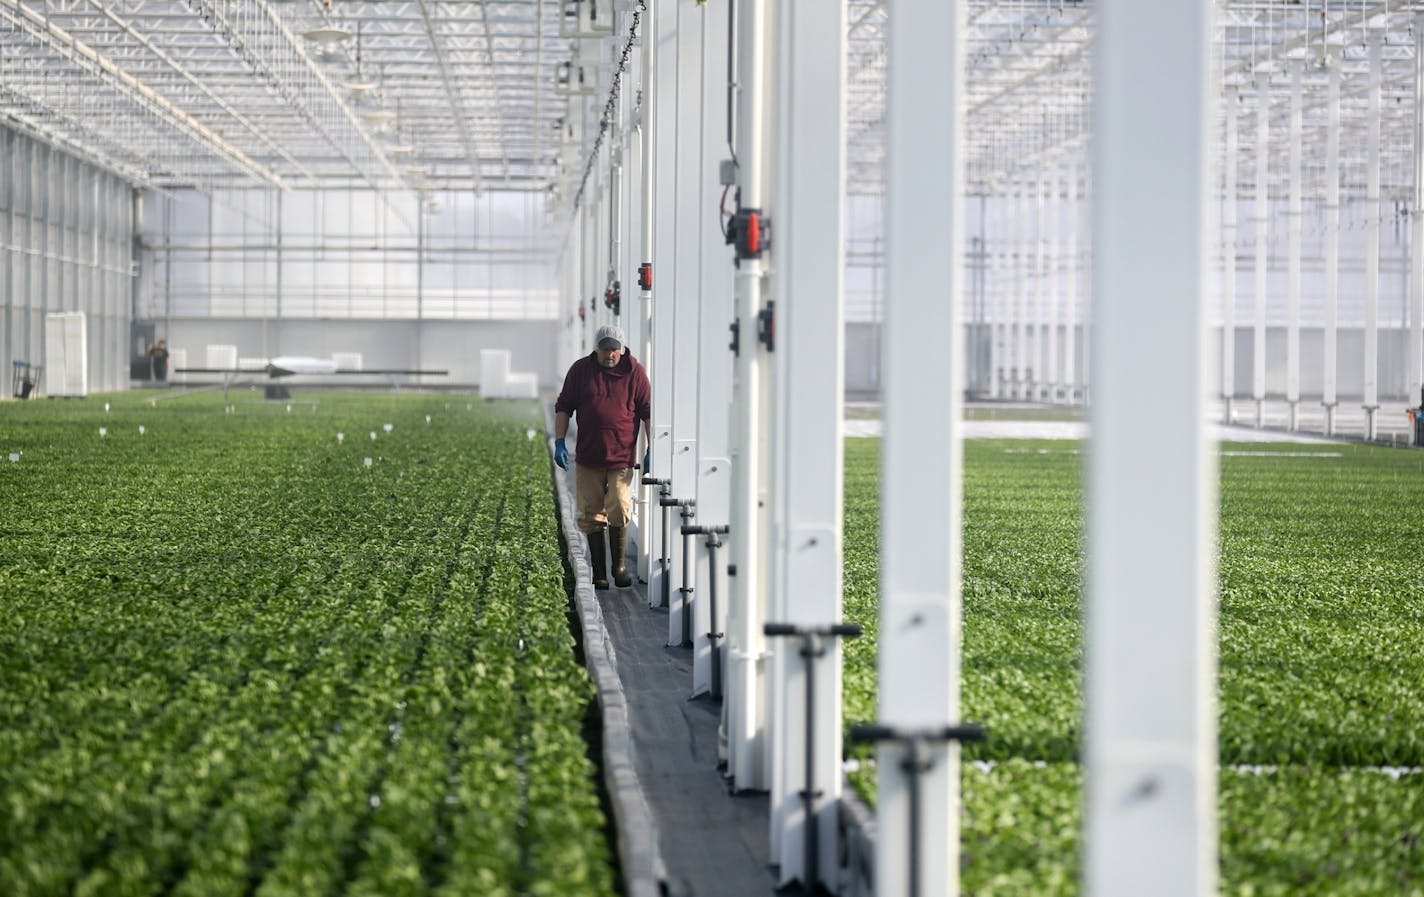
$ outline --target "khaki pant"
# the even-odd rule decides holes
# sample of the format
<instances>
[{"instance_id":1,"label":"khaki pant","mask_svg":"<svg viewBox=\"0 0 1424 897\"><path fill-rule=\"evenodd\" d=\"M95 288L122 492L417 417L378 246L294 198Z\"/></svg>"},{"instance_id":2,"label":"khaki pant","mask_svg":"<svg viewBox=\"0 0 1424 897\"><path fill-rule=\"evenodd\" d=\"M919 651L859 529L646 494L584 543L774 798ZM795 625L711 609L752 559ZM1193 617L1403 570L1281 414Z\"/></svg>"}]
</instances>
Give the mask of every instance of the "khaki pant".
<instances>
[{"instance_id":1,"label":"khaki pant","mask_svg":"<svg viewBox=\"0 0 1424 897\"><path fill-rule=\"evenodd\" d=\"M608 527L625 528L631 516L632 506L631 488L636 468L606 470L588 467L575 463L575 484L579 529L586 534L596 532Z\"/></svg>"}]
</instances>

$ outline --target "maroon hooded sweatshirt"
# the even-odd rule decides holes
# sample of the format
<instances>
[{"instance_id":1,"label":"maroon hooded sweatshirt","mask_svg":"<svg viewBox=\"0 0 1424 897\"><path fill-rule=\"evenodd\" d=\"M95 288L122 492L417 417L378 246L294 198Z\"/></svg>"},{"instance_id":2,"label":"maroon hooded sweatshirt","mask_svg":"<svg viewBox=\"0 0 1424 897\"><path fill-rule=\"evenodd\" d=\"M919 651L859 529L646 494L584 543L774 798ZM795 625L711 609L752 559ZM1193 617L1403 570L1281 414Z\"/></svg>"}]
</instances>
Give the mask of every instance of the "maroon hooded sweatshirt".
<instances>
[{"instance_id":1,"label":"maroon hooded sweatshirt","mask_svg":"<svg viewBox=\"0 0 1424 897\"><path fill-rule=\"evenodd\" d=\"M617 365L608 370L600 366L595 352L581 358L570 367L555 405L555 410L577 417L578 429L575 459L579 465L601 469L623 469L635 466L638 427L650 417L650 385L645 368L626 351Z\"/></svg>"}]
</instances>

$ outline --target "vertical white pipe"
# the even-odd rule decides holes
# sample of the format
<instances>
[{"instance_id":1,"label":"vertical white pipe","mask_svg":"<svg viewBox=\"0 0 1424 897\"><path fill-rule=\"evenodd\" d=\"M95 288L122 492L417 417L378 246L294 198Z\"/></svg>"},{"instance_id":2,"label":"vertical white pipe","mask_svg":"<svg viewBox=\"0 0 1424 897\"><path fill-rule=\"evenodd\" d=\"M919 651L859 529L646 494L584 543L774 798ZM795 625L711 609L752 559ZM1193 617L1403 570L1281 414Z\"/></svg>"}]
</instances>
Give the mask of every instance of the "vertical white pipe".
<instances>
[{"instance_id":1,"label":"vertical white pipe","mask_svg":"<svg viewBox=\"0 0 1424 897\"><path fill-rule=\"evenodd\" d=\"M674 327L676 306L670 285L675 282L676 256L672 237L676 224L677 175L676 150L678 95L676 85L677 59L676 8L664 6L647 22L650 79L656 84L651 97L653 204L651 233L663 235L647 258L653 262L653 290L647 299L651 315L652 347L650 374L652 389L652 467L655 478L669 479L673 454L672 422L675 387ZM670 564L666 571L653 564L646 594L651 607L663 606L665 592L671 605L679 571ZM669 530L666 544L662 544L662 509L658 507L659 558L671 558L682 540L671 531L678 518L669 510ZM651 4L644 15L654 14Z\"/></svg>"},{"instance_id":2,"label":"vertical white pipe","mask_svg":"<svg viewBox=\"0 0 1424 897\"><path fill-rule=\"evenodd\" d=\"M1237 277L1238 169L1239 147L1238 112L1239 98L1235 91L1227 92L1225 100L1225 128L1224 190L1222 216L1223 288L1221 350L1221 393L1223 404L1223 423L1232 424L1232 407L1235 390L1235 368Z\"/></svg>"},{"instance_id":3,"label":"vertical white pipe","mask_svg":"<svg viewBox=\"0 0 1424 897\"><path fill-rule=\"evenodd\" d=\"M1288 249L1286 388L1288 407L1288 428L1292 431L1298 430L1298 408L1300 397L1300 319L1302 267L1302 209L1303 71L1298 66L1292 71L1289 131L1289 190L1287 227Z\"/></svg>"},{"instance_id":4,"label":"vertical white pipe","mask_svg":"<svg viewBox=\"0 0 1424 897\"><path fill-rule=\"evenodd\" d=\"M986 323L988 334L988 361L989 395L992 400L1001 398L1001 369L1004 363L1004 357L1002 349L1005 293L1004 286L1006 269L1004 255L1003 210L1004 198L991 194L985 206L987 222L986 231L985 262L990 265L989 275L986 279Z\"/></svg>"},{"instance_id":5,"label":"vertical white pipe","mask_svg":"<svg viewBox=\"0 0 1424 897\"><path fill-rule=\"evenodd\" d=\"M1268 74L1258 74L1257 85L1254 227L1254 272L1253 383L1252 392L1255 403L1255 427L1263 426L1264 402L1266 391L1266 333L1267 321L1269 194L1270 124L1270 79Z\"/></svg>"},{"instance_id":6,"label":"vertical white pipe","mask_svg":"<svg viewBox=\"0 0 1424 897\"><path fill-rule=\"evenodd\" d=\"M1322 401L1325 411L1325 433L1333 436L1337 401L1338 294L1339 286L1340 214L1340 71L1338 63L1332 63L1328 69L1325 186L1325 272Z\"/></svg>"},{"instance_id":7,"label":"vertical white pipe","mask_svg":"<svg viewBox=\"0 0 1424 897\"><path fill-rule=\"evenodd\" d=\"M1366 275L1363 402L1366 418L1366 439L1374 439L1376 435L1376 412L1378 408L1378 325L1381 195L1381 141L1382 43L1375 41L1369 45L1370 64L1367 111L1366 164L1366 247L1365 270Z\"/></svg>"},{"instance_id":8,"label":"vertical white pipe","mask_svg":"<svg viewBox=\"0 0 1424 897\"><path fill-rule=\"evenodd\" d=\"M962 196L964 0L898 5L890 18L887 57L887 341L884 439L882 445L882 500L879 716L885 726L927 729L958 722L961 636L960 578L962 480L960 318L963 288ZM918 775L921 816L917 876L924 894L956 894L958 889L959 750L957 744L935 744L928 749L929 768ZM878 752L876 894L905 895L912 874L908 866L910 779L902 768L907 754L902 746L882 744ZM926 445L935 446L935 464L923 463Z\"/></svg>"},{"instance_id":9,"label":"vertical white pipe","mask_svg":"<svg viewBox=\"0 0 1424 897\"><path fill-rule=\"evenodd\" d=\"M1040 168L1034 187L1034 402L1047 402L1051 380L1048 364L1048 341L1051 336L1048 329L1048 195L1049 175Z\"/></svg>"},{"instance_id":10,"label":"vertical white pipe","mask_svg":"<svg viewBox=\"0 0 1424 897\"><path fill-rule=\"evenodd\" d=\"M762 726L765 685L764 635L766 582L764 555L765 528L762 501L764 487L763 442L770 439L761 406L770 361L766 347L758 341L758 313L762 310L765 263L760 257L742 260L734 275L734 310L741 348L734 361L733 458L730 553L738 574L730 579L728 647L728 771L737 788L765 789L768 785ZM739 91L736 121L736 135L741 208L766 211L766 133L767 13L765 0L740 0L737 7L737 50Z\"/></svg>"},{"instance_id":11,"label":"vertical white pipe","mask_svg":"<svg viewBox=\"0 0 1424 897\"><path fill-rule=\"evenodd\" d=\"M1078 282L1080 286L1082 298L1081 323L1083 353L1081 359L1081 391L1084 405L1089 402L1092 388L1093 357L1088 347L1092 346L1094 296L1093 287L1094 244L1095 236L1093 229L1093 198L1095 194L1093 165L1087 164L1082 171L1083 182L1082 197L1079 208L1080 231L1085 245L1080 248L1079 257L1080 265Z\"/></svg>"},{"instance_id":12,"label":"vertical white pipe","mask_svg":"<svg viewBox=\"0 0 1424 897\"><path fill-rule=\"evenodd\" d=\"M692 177L700 184L700 230L698 328L700 351L698 362L696 480L697 522L703 526L730 526L732 389L734 358L728 349L727 328L733 318L733 270L719 221L720 161L729 156L725 123L728 115L727 62L729 39L726 23L727 7L699 6L703 20L701 48L702 162ZM718 565L713 569L705 539L698 538L697 595L709 599L695 601L693 639L693 695L716 690L725 695L722 662L727 654L725 640L712 638L712 633L726 634L729 605L724 548L718 550ZM739 711L734 695L723 701L729 713ZM718 598L715 609L710 598L715 588ZM734 540L741 533L732 532L727 539Z\"/></svg>"},{"instance_id":13,"label":"vertical white pipe","mask_svg":"<svg viewBox=\"0 0 1424 897\"><path fill-rule=\"evenodd\" d=\"M777 620L810 627L840 623L842 562L844 238L845 6L817 0L785 0L777 4L777 126L774 170L776 227L781 236L773 250L772 288L779 320L777 354L784 385L778 392L777 453L785 500L777 541L783 561L775 588L780 597ZM769 646L776 654L772 693L781 695L776 713L772 785L773 858L782 884L796 879L833 885L837 865L837 801L842 781L841 644L826 642L826 654L812 661L802 657L794 641L782 639ZM801 794L807 783L805 676L814 675L813 785L817 854L816 869L806 870L806 810Z\"/></svg>"},{"instance_id":14,"label":"vertical white pipe","mask_svg":"<svg viewBox=\"0 0 1424 897\"><path fill-rule=\"evenodd\" d=\"M1059 250L1059 239L1062 207L1062 167L1056 167L1047 180L1048 196L1045 211L1047 218L1048 239L1044 297L1048 304L1047 313L1047 342L1046 379L1048 387L1047 402L1058 403L1061 399L1063 377L1060 372L1059 333L1061 268Z\"/></svg>"},{"instance_id":15,"label":"vertical white pipe","mask_svg":"<svg viewBox=\"0 0 1424 897\"><path fill-rule=\"evenodd\" d=\"M701 57L703 9L689 2L678 2L675 28L677 104L675 225L672 236L675 264L673 273L674 335L670 348L675 358L672 413L673 453L669 470L673 499L694 500L697 478L696 462L698 373L699 369L698 306L700 295L700 226L704 215L702 169ZM678 591L688 559L684 557L684 539L672 539L673 583L668 619L670 646L684 643L684 616L693 610L689 602L698 598ZM670 531L676 531L683 521L675 513Z\"/></svg>"},{"instance_id":16,"label":"vertical white pipe","mask_svg":"<svg viewBox=\"0 0 1424 897\"><path fill-rule=\"evenodd\" d=\"M1028 225L1028 208L1025 182L1019 181L1014 184L1014 289L1015 307L1013 317L1013 379L1012 398L1022 400L1029 396L1029 373L1031 365L1028 311L1029 270L1028 259L1029 230Z\"/></svg>"},{"instance_id":17,"label":"vertical white pipe","mask_svg":"<svg viewBox=\"0 0 1424 897\"><path fill-rule=\"evenodd\" d=\"M1078 329L1078 281L1080 268L1078 240L1077 211L1079 207L1079 164L1076 157L1070 162L1065 187L1065 212L1067 216L1066 239L1062 277L1065 312L1063 374L1065 389L1065 401L1071 405L1078 403L1077 351Z\"/></svg>"},{"instance_id":18,"label":"vertical white pipe","mask_svg":"<svg viewBox=\"0 0 1424 897\"><path fill-rule=\"evenodd\" d=\"M655 96L658 90L655 76L657 35L655 29L654 4L647 4L641 15L640 53L642 104L638 135L641 214L638 255L639 262L651 265L654 254L656 204L655 179L657 156L655 149ZM660 490L642 486L640 493L644 512L640 517L640 546L638 564L649 598L653 599L656 562L662 555L661 510L657 502L661 495ZM640 282L638 290L639 341L637 345L637 356L650 374L656 369L653 357L653 291L642 287ZM655 468L642 471L644 476L660 477ZM633 283L627 283L626 290L631 296ZM646 455L651 459L651 440Z\"/></svg>"},{"instance_id":19,"label":"vertical white pipe","mask_svg":"<svg viewBox=\"0 0 1424 897\"><path fill-rule=\"evenodd\" d=\"M1420 220L1424 213L1424 15L1418 15L1414 21L1415 44L1414 122L1413 197L1410 221L1412 243L1411 262L1411 284L1409 308L1409 339L1407 357L1407 402L1416 408L1424 399L1420 394L1424 386L1424 220Z\"/></svg>"},{"instance_id":20,"label":"vertical white pipe","mask_svg":"<svg viewBox=\"0 0 1424 897\"><path fill-rule=\"evenodd\" d=\"M1212 4L1101 0L1098 16L1095 115L1095 370L1102 374L1094 396L1087 497L1086 820L1084 893L1099 897L1203 897L1217 893L1214 527L1215 452L1206 432L1205 305L1214 84L1210 76ZM1138 426L1142 407L1174 409L1151 427Z\"/></svg>"}]
</instances>

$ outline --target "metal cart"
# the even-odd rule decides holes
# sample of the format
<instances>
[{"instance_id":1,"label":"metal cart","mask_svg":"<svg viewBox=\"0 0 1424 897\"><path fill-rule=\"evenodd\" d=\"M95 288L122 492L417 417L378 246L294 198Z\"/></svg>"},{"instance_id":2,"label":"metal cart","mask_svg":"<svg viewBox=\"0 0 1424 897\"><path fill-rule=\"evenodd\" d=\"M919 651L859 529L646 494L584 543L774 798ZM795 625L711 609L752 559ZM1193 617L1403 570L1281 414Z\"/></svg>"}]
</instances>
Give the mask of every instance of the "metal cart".
<instances>
[{"instance_id":1,"label":"metal cart","mask_svg":"<svg viewBox=\"0 0 1424 897\"><path fill-rule=\"evenodd\" d=\"M42 369L40 365L32 365L28 361L13 361L13 374L12 378L13 396L18 399L29 399L37 392Z\"/></svg>"}]
</instances>

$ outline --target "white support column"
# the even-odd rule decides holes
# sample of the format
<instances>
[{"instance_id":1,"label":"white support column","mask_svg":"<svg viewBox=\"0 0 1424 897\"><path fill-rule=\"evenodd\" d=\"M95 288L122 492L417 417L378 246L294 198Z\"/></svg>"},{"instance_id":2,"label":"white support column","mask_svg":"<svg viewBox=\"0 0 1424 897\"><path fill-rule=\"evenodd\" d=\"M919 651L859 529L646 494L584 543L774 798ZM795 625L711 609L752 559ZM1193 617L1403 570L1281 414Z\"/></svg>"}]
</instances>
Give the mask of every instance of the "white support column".
<instances>
[{"instance_id":1,"label":"white support column","mask_svg":"<svg viewBox=\"0 0 1424 897\"><path fill-rule=\"evenodd\" d=\"M699 301L702 203L702 129L701 102L703 10L691 0L679 0L676 7L676 63L677 107L674 251L675 256L672 289L675 312L671 351L675 359L672 423L671 498L695 502L697 475L696 466L698 371L699 365L698 305ZM696 576L687 576L689 559L684 557L685 541L679 534L672 542L672 581L668 644L679 645L690 640L692 632L689 601L694 596L679 589L692 587ZM669 534L678 534L684 519L674 513Z\"/></svg>"},{"instance_id":2,"label":"white support column","mask_svg":"<svg viewBox=\"0 0 1424 897\"><path fill-rule=\"evenodd\" d=\"M1012 343L1013 367L1011 397L1016 400L1026 399L1028 392L1029 355L1028 316L1028 243L1027 206L1024 183L1020 181L1014 184L1013 217L1013 275L1014 307L1012 319L1013 336Z\"/></svg>"},{"instance_id":3,"label":"white support column","mask_svg":"<svg viewBox=\"0 0 1424 897\"><path fill-rule=\"evenodd\" d=\"M1420 220L1424 213L1424 15L1417 15L1414 24L1415 46L1414 121L1414 181L1410 223L1412 243L1409 312L1409 333L1407 357L1407 403L1417 408L1424 400L1420 390L1424 388L1424 220Z\"/></svg>"},{"instance_id":4,"label":"white support column","mask_svg":"<svg viewBox=\"0 0 1424 897\"><path fill-rule=\"evenodd\" d=\"M1264 422L1264 403L1266 392L1266 339L1269 248L1268 243L1269 214L1270 102L1270 75L1258 73L1256 85L1256 113L1254 227L1254 275L1253 378L1252 393L1255 404L1255 426L1260 429Z\"/></svg>"},{"instance_id":5,"label":"white support column","mask_svg":"<svg viewBox=\"0 0 1424 897\"><path fill-rule=\"evenodd\" d=\"M988 335L988 356L989 396L992 400L1001 398L1001 372L1004 362L1003 343L1004 337L1004 313L1003 308L1006 294L1004 289L1006 269L1004 252L1005 236L1003 229L1004 203L1002 198L991 193L985 205L986 213L986 227L985 264L989 266L986 279L986 324Z\"/></svg>"},{"instance_id":6,"label":"white support column","mask_svg":"<svg viewBox=\"0 0 1424 897\"><path fill-rule=\"evenodd\" d=\"M1078 249L1079 166L1076 158L1070 162L1065 188L1065 212L1067 220L1063 273L1065 317L1064 357L1063 361L1065 393L1066 404L1075 405L1079 400L1079 380L1077 375L1078 281L1080 268Z\"/></svg>"},{"instance_id":7,"label":"white support column","mask_svg":"<svg viewBox=\"0 0 1424 897\"><path fill-rule=\"evenodd\" d=\"M1080 272L1078 281L1083 297L1080 319L1083 332L1082 337L1083 353L1081 359L1081 378L1083 401L1085 405L1090 402L1093 385L1093 354L1090 349L1093 343L1095 294L1094 289L1094 274L1095 238L1093 227L1093 212L1095 191L1093 166L1089 162L1082 171L1083 182L1082 201L1079 208L1080 230L1085 244L1079 251Z\"/></svg>"},{"instance_id":8,"label":"white support column","mask_svg":"<svg viewBox=\"0 0 1424 897\"><path fill-rule=\"evenodd\" d=\"M1338 364L1337 360L1340 227L1340 69L1338 62L1331 64L1328 71L1324 220L1325 263L1322 403L1325 410L1325 433L1332 436L1335 431L1335 413L1338 401L1337 394Z\"/></svg>"},{"instance_id":9,"label":"white support column","mask_svg":"<svg viewBox=\"0 0 1424 897\"><path fill-rule=\"evenodd\" d=\"M1051 337L1048 328L1048 176L1041 168L1035 176L1034 189L1034 397L1035 402L1047 402L1049 393L1048 342Z\"/></svg>"},{"instance_id":10,"label":"white support column","mask_svg":"<svg viewBox=\"0 0 1424 897\"><path fill-rule=\"evenodd\" d=\"M1104 0L1099 8L1096 69L1095 368L1102 376L1095 393L1087 498L1086 763L1085 893L1097 897L1203 897L1217 893L1214 535L1216 456L1206 430L1206 284L1213 80L1210 76L1211 4L1147 4L1137 0ZM1174 408L1154 428L1134 425L1143 407Z\"/></svg>"},{"instance_id":11,"label":"white support column","mask_svg":"<svg viewBox=\"0 0 1424 897\"><path fill-rule=\"evenodd\" d=\"M776 543L785 555L774 590L772 622L823 628L841 622L844 352L844 256L845 6L817 0L785 0L777 5L777 124L775 162L776 243L772 282L779 320L777 353L785 374L779 420L776 469L784 476L784 510ZM835 885L838 801L842 781L841 650L838 641L824 641L824 655L807 660L792 637L768 645L775 655L771 680L773 698L771 802L773 862L779 869L779 883ZM807 804L801 793L809 786L814 793L816 859L807 860ZM808 673L814 695L809 712L806 698ZM814 730L807 733L807 718L814 719Z\"/></svg>"},{"instance_id":12,"label":"white support column","mask_svg":"<svg viewBox=\"0 0 1424 897\"><path fill-rule=\"evenodd\" d=\"M650 377L652 388L652 442L651 465L655 478L670 479L673 451L672 427L675 386L674 343L676 302L670 288L677 262L672 239L675 228L677 170L676 161L677 68L676 9L664 6L655 14L653 4L647 7L651 78L652 176L653 180L652 225L648 237L654 240L654 250L647 257L653 264L653 289L646 294L651 316L652 346ZM681 543L673 527L678 518L675 511L657 506L658 521L654 540L659 561L666 558L669 563L665 570L660 562L650 564L647 597L650 607L670 606L676 596L678 570L671 565L672 550ZM672 496L659 488L656 501ZM669 521L666 533L661 525L664 516Z\"/></svg>"},{"instance_id":13,"label":"white support column","mask_svg":"<svg viewBox=\"0 0 1424 897\"><path fill-rule=\"evenodd\" d=\"M631 282L625 285L625 292L631 297L636 283L638 299L634 313L639 323L636 354L651 376L655 368L652 351L654 345L651 282L645 289L641 275L642 264L650 265L654 254L656 202L656 151L654 119L656 113L654 96L659 90L654 76L656 63L656 37L653 3L643 9L639 41L638 67L642 102L637 134L639 189L639 234L635 254L638 265L627 275ZM640 518L640 546L638 564L651 604L655 594L655 578L659 577L658 563L662 556L661 509L658 503L662 494L659 488L641 486L644 512ZM642 471L643 477L659 478L648 451L649 468ZM650 419L650 433L655 422Z\"/></svg>"},{"instance_id":14,"label":"white support column","mask_svg":"<svg viewBox=\"0 0 1424 897\"><path fill-rule=\"evenodd\" d=\"M880 723L895 729L934 730L958 722L962 632L960 595L962 462L960 309L963 289L962 229L964 1L898 5L890 18L887 57L887 352L882 478L881 586L878 705ZM915 752L928 763L913 779L905 773L906 746L883 742L878 751L876 894L905 895L914 881L922 894L946 895L958 893L959 746L936 741ZM918 808L919 826L912 839L910 809ZM935 463L924 464L925 446L934 446Z\"/></svg>"},{"instance_id":15,"label":"white support column","mask_svg":"<svg viewBox=\"0 0 1424 897\"><path fill-rule=\"evenodd\" d=\"M731 558L737 573L729 581L726 718L727 768L737 790L768 789L771 777L765 743L767 676L763 626L767 618L769 543L767 478L769 467L766 445L774 436L762 404L772 401L766 392L773 382L770 353L759 337L760 313L764 306L766 263L761 256L740 259L734 273L734 302L739 351L734 360L732 519ZM737 56L739 92L736 114L736 139L741 209L768 212L769 184L767 158L770 118L769 14L764 0L737 0Z\"/></svg>"},{"instance_id":16,"label":"white support column","mask_svg":"<svg viewBox=\"0 0 1424 897\"><path fill-rule=\"evenodd\" d=\"M1286 357L1287 375L1288 427L1292 432L1298 429L1298 408L1300 397L1300 308L1301 304L1303 199L1302 191L1303 97L1303 70L1298 65L1292 71L1289 132L1289 190L1287 227L1288 249L1287 322L1287 350Z\"/></svg>"},{"instance_id":17,"label":"white support column","mask_svg":"<svg viewBox=\"0 0 1424 897\"><path fill-rule=\"evenodd\" d=\"M698 304L700 352L697 403L696 496L698 525L708 527L730 526L731 450L729 429L732 411L733 356L728 349L729 325L733 319L733 271L722 230L717 202L720 196L719 161L729 157L725 122L728 114L727 68L728 38L726 22L727 4L697 8L703 20L701 53L702 165L692 178L700 185L700 300ZM723 694L726 621L729 601L727 569L729 554L724 545L709 546L709 537L697 536L698 566L693 633L693 694ZM719 535L714 540L719 544L727 538Z\"/></svg>"},{"instance_id":18,"label":"white support column","mask_svg":"<svg viewBox=\"0 0 1424 897\"><path fill-rule=\"evenodd\" d=\"M1047 303L1047 341L1046 364L1047 401L1056 405L1061 401L1063 378L1060 368L1059 333L1060 325L1060 299L1061 269L1059 247L1060 224L1063 207L1062 194L1062 168L1057 166L1046 180L1048 191L1045 207L1047 238L1045 277L1045 285L1042 295Z\"/></svg>"},{"instance_id":19,"label":"white support column","mask_svg":"<svg viewBox=\"0 0 1424 897\"><path fill-rule=\"evenodd\" d=\"M1363 407L1366 416L1365 437L1369 441L1376 437L1378 398L1378 321L1381 201L1381 143L1382 43L1373 40L1369 46L1369 77L1367 99L1366 174L1365 325L1364 338Z\"/></svg>"}]
</instances>

